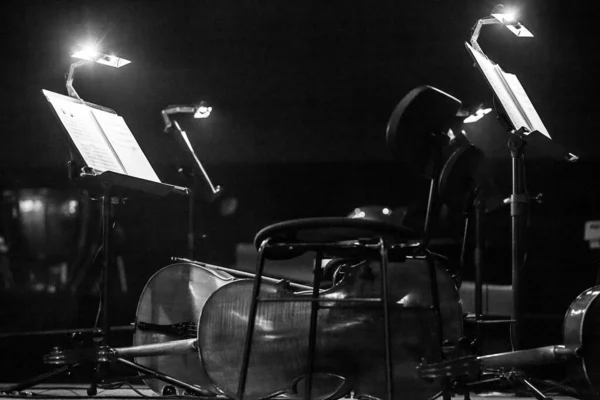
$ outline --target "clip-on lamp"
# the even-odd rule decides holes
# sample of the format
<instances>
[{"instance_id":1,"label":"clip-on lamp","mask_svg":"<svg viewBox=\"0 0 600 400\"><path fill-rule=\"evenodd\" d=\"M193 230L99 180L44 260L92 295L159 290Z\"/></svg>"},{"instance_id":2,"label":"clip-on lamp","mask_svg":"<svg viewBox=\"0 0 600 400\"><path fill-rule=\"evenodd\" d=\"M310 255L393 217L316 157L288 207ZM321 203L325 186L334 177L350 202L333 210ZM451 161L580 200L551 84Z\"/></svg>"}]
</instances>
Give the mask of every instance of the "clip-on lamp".
<instances>
[{"instance_id":1,"label":"clip-on lamp","mask_svg":"<svg viewBox=\"0 0 600 400\"><path fill-rule=\"evenodd\" d=\"M192 156L196 165L201 172L210 190L210 194L213 199L221 193L222 189L220 186L215 186L212 182L195 151L186 132L182 129L177 121L172 119L170 115L179 114L193 114L194 119L205 119L209 117L213 109L206 102L202 101L196 105L173 105L166 108L161 111L161 115L164 123L164 131L168 132L176 129L182 139L185 146ZM188 252L190 258L194 260L195 254L195 240L194 213L195 191L192 191L189 197L189 213ZM179 169L183 173L183 167Z\"/></svg>"}]
</instances>

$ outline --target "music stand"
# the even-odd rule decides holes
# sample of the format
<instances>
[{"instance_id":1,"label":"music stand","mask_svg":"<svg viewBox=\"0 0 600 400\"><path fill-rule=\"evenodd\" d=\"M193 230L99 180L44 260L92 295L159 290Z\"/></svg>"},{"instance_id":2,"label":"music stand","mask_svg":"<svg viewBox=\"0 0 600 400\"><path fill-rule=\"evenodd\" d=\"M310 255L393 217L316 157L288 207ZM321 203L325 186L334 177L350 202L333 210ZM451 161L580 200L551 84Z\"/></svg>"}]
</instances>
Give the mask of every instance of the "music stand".
<instances>
[{"instance_id":1,"label":"music stand","mask_svg":"<svg viewBox=\"0 0 600 400\"><path fill-rule=\"evenodd\" d=\"M546 156L558 160L577 161L578 157L567 151L560 145L552 140L542 121L516 76L503 71L501 67L490 60L480 49L476 44L476 38L470 41L476 45L464 44L498 100L497 111L501 121L509 133L509 137L507 145L511 155L512 181L511 195L509 199L511 220L511 262L512 272L513 308L511 318L511 341L513 349L520 349L520 323L522 318L521 299L522 292L521 283L522 270L524 263L523 227L526 220L527 207L529 203L525 187L524 164L524 153L526 146L537 148Z\"/></svg>"},{"instance_id":2,"label":"music stand","mask_svg":"<svg viewBox=\"0 0 600 400\"><path fill-rule=\"evenodd\" d=\"M104 258L102 275L103 279L102 301L103 329L96 341L97 353L94 359L97 367L87 394L94 396L97 392L97 386L104 374L104 366L108 364L102 352L111 351L108 346L110 331L108 312L108 279L110 269L114 262L112 231L114 205L118 203L130 193L141 192L159 196L174 194L189 196L190 192L188 188L166 184L160 181L122 118L112 110L45 90L42 91L49 102L55 115L61 123L62 129L68 139L71 158L68 163L69 167L69 177L92 198L100 197L102 204L102 219L103 235L102 246ZM198 388L133 362L119 358L116 360L141 373L148 374L189 391L201 395L207 394ZM67 365L54 371L35 377L6 389L9 392L24 390L55 375L68 371L71 366ZM72 364L80 365L78 360Z\"/></svg>"}]
</instances>

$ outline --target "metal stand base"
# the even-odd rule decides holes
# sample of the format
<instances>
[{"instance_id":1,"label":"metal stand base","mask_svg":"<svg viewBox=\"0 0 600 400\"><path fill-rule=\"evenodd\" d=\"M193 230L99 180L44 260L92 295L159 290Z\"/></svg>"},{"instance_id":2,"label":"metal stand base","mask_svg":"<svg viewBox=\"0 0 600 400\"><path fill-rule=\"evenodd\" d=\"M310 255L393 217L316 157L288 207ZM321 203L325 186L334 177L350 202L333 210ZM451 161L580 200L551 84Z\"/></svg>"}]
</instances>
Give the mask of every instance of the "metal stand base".
<instances>
[{"instance_id":1,"label":"metal stand base","mask_svg":"<svg viewBox=\"0 0 600 400\"><path fill-rule=\"evenodd\" d=\"M520 387L524 388L527 393L534 396L537 400L552 400L552 398L547 396L531 382L531 379L525 377L523 373L516 371L512 371L504 375L501 375L497 377L471 383L466 385L465 390L468 391L472 390L477 387L484 387L488 385L492 385L497 383L508 382L516 390Z\"/></svg>"},{"instance_id":2,"label":"metal stand base","mask_svg":"<svg viewBox=\"0 0 600 400\"><path fill-rule=\"evenodd\" d=\"M128 360L121 358L116 358L115 361L129 368L182 389L195 396L201 396L213 399L214 395L200 387L194 386L152 369ZM76 364L66 365L50 372L44 373L15 385L4 389L3 392L8 393L21 392L45 381L55 376L65 373L69 373L74 369L79 367L83 364L77 363ZM96 395L98 386L106 375L110 367L110 363L99 362L96 367L92 377L90 386L87 390L87 393L90 397Z\"/></svg>"}]
</instances>

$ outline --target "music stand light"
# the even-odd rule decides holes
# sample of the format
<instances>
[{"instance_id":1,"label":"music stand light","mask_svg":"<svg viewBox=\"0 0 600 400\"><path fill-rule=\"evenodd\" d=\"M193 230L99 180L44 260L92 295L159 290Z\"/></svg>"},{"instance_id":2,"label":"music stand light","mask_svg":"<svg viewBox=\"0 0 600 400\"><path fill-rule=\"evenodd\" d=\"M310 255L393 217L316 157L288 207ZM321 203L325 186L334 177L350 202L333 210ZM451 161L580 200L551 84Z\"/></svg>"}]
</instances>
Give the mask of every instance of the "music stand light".
<instances>
[{"instance_id":1,"label":"music stand light","mask_svg":"<svg viewBox=\"0 0 600 400\"><path fill-rule=\"evenodd\" d=\"M173 127L173 122L170 115L182 113L185 114L193 114L194 119L205 119L209 117L212 111L212 107L208 105L206 101L202 101L196 105L173 105L169 106L161 111L161 115L163 119L165 126L164 131L166 132Z\"/></svg>"},{"instance_id":2,"label":"music stand light","mask_svg":"<svg viewBox=\"0 0 600 400\"><path fill-rule=\"evenodd\" d=\"M486 108L480 107L475 110L471 112L469 112L469 114L463 121L464 124L468 124L476 122L483 118L486 115L492 111L492 109L490 108Z\"/></svg>"},{"instance_id":3,"label":"music stand light","mask_svg":"<svg viewBox=\"0 0 600 400\"><path fill-rule=\"evenodd\" d=\"M506 12L504 13L493 13L488 17L479 19L472 30L471 37L469 41L472 46L483 54L485 54L481 49L477 42L482 26L498 24L503 25L509 29L516 37L534 37L532 33L516 19L516 12Z\"/></svg>"},{"instance_id":4,"label":"music stand light","mask_svg":"<svg viewBox=\"0 0 600 400\"><path fill-rule=\"evenodd\" d=\"M96 63L116 68L120 68L132 62L130 61L111 54L106 54L98 52L96 49L90 46L82 49L71 54L71 57L79 59L77 61L71 64L67 76L66 83L66 87L68 95L81 101L82 101L80 97L75 90L73 86L73 82L76 69L84 65L91 63Z\"/></svg>"},{"instance_id":5,"label":"music stand light","mask_svg":"<svg viewBox=\"0 0 600 400\"><path fill-rule=\"evenodd\" d=\"M167 133L176 129L181 139L179 144L190 153L197 167L201 173L210 190L210 194L213 199L222 194L222 189L219 185L214 185L203 165L196 153L186 132L180 127L179 123L171 118L171 115L178 114L193 114L194 119L205 119L209 117L213 109L205 101L192 105L171 105L161 111L161 115L165 126L163 131ZM196 192L192 190L192 194L189 197L189 208L190 210L188 224L189 224L188 241L188 253L191 259L194 259L195 253L194 205ZM183 167L179 171L183 173Z\"/></svg>"}]
</instances>

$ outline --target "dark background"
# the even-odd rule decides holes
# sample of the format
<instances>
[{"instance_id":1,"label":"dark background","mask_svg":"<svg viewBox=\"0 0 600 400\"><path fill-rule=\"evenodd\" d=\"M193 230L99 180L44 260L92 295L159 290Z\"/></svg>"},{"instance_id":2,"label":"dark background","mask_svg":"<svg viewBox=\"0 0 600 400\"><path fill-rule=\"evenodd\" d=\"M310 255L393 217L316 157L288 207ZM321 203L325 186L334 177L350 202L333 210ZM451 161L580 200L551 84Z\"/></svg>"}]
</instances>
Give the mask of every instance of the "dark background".
<instances>
[{"instance_id":1,"label":"dark background","mask_svg":"<svg viewBox=\"0 0 600 400\"><path fill-rule=\"evenodd\" d=\"M394 207L425 203L428 181L408 174L391 157L384 143L387 120L396 103L412 88L428 83L460 99L466 105L482 103L491 106L492 95L464 47L472 26L497 4L492 1L294 1L286 2L216 1L60 1L3 2L1 13L2 62L0 184L4 192L23 196L22 188L49 188L78 197L77 190L67 178L65 164L69 157L64 134L41 93L42 88L65 94L64 77L71 61L70 54L77 44L98 40L101 49L133 61L119 70L96 65L79 68L74 85L83 99L112 108L123 116L163 182L186 185L176 168L188 162L173 137L164 134L160 111L168 105L208 101L214 109L209 119L197 122L180 118L213 181L239 200L236 214L224 218L215 206L198 200L197 226L208 236L198 243L197 259L227 265L235 263L235 244L252 241L254 234L269 223L306 216L345 215L359 205L378 204ZM554 140L581 157L576 165L549 160L533 149L527 155L528 192L545 194L543 204L533 206L525 281L531 328L525 331L528 346L560 342L563 312L578 293L596 283L595 257L583 240L584 221L600 217L599 138L596 129L597 90L595 10L557 2L534 0L510 3L519 10L522 22L535 34L535 39L519 39L500 26L484 27L479 41L485 52L508 72L517 74ZM120 247L129 284L127 294L116 291L111 298L112 324L133 322L138 296L149 277L176 255L185 256L187 206L183 198L138 196L117 209ZM1 332L93 326L98 300L94 287L99 267L86 267L87 284L75 293L33 293L27 286L3 291ZM510 190L510 162L505 133L493 114L465 129L470 139L487 153L498 188L507 196ZM487 216L488 251L485 275L488 282L510 283L510 216L507 208ZM1 339L0 346L35 371L41 354L57 339ZM24 249L15 246L11 255L12 266L23 276L55 260L32 261ZM78 230L52 231L75 244ZM11 218L4 213L3 234L11 235ZM91 204L91 225L98 223L97 209ZM28 373L17 369L6 379L16 379ZM55 251L71 261L76 256L60 249Z\"/></svg>"}]
</instances>

